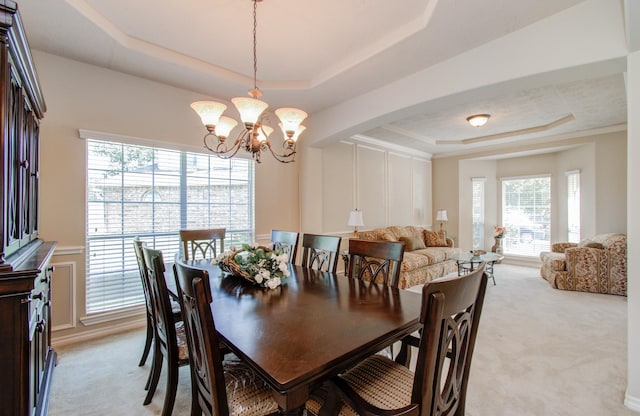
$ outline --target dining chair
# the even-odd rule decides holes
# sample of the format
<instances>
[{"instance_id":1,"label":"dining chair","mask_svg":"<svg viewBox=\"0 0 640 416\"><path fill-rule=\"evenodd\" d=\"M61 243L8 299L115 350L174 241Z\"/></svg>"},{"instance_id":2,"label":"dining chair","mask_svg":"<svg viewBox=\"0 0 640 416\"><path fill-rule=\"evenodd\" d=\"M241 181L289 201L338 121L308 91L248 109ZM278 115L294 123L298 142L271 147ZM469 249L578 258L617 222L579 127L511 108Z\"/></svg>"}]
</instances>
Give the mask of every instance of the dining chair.
<instances>
[{"instance_id":1,"label":"dining chair","mask_svg":"<svg viewBox=\"0 0 640 416\"><path fill-rule=\"evenodd\" d=\"M271 233L271 249L275 250L277 249L281 249L289 255L289 264L295 264L299 239L299 233L290 231L272 230Z\"/></svg>"},{"instance_id":2,"label":"dining chair","mask_svg":"<svg viewBox=\"0 0 640 416\"><path fill-rule=\"evenodd\" d=\"M380 283L394 287L398 287L399 279L404 253L405 243L397 241L367 240L349 239L349 258L348 277Z\"/></svg>"},{"instance_id":3,"label":"dining chair","mask_svg":"<svg viewBox=\"0 0 640 416\"><path fill-rule=\"evenodd\" d=\"M153 309L154 327L154 359L151 370L151 381L144 401L144 405L150 404L157 387L165 357L167 362L167 381L162 416L171 416L175 400L178 382L178 367L189 364L189 360L186 337L183 321L174 322L169 293L167 288L164 274L165 270L163 257L161 251L143 247L142 252L146 264Z\"/></svg>"},{"instance_id":4,"label":"dining chair","mask_svg":"<svg viewBox=\"0 0 640 416\"><path fill-rule=\"evenodd\" d=\"M145 344L142 357L138 365L143 366L146 362L149 353L155 336L154 329L154 325L155 319L153 315L153 306L147 269L142 249L146 244L138 238L134 238L133 245L142 285L145 298L146 316L146 335ZM170 299L173 320L176 322L182 321L182 316L180 306L174 299ZM148 390L152 377L153 371L150 371L148 379L144 390ZM155 360L152 357L152 365Z\"/></svg>"},{"instance_id":5,"label":"dining chair","mask_svg":"<svg viewBox=\"0 0 640 416\"><path fill-rule=\"evenodd\" d=\"M219 254L224 252L224 243L226 228L217 228L215 229L184 229L180 230L180 239L182 243L182 253L185 260L200 258L205 259L214 259Z\"/></svg>"},{"instance_id":6,"label":"dining chair","mask_svg":"<svg viewBox=\"0 0 640 416\"><path fill-rule=\"evenodd\" d=\"M245 364L234 356L225 360L221 349L214 346L220 345L211 308L212 297L209 282L208 271L191 267L178 262L174 264L174 274L180 300L185 316L185 327L191 360L192 394L191 416L204 414L208 416L246 415L259 416L278 413L278 407L266 383ZM233 377L225 377L225 373Z\"/></svg>"},{"instance_id":7,"label":"dining chair","mask_svg":"<svg viewBox=\"0 0 640 416\"><path fill-rule=\"evenodd\" d=\"M139 366L143 366L146 362L153 343L154 332L153 325L153 307L151 301L151 297L148 285L148 280L145 262L143 256L142 249L144 242L136 238L133 241L133 245L142 285L145 298L146 314L146 338L142 356L138 365Z\"/></svg>"},{"instance_id":8,"label":"dining chair","mask_svg":"<svg viewBox=\"0 0 640 416\"><path fill-rule=\"evenodd\" d=\"M488 279L482 263L479 268L466 275L440 279L425 284L422 289L422 305L419 320L422 338L408 337L403 341L403 349L412 346L418 347L418 353L415 374L402 363L405 358L401 353L395 361L381 355L372 355L341 375L334 377L311 395L305 406L309 414L372 415L388 415L445 416L464 415L469 372Z\"/></svg>"},{"instance_id":9,"label":"dining chair","mask_svg":"<svg viewBox=\"0 0 640 416\"><path fill-rule=\"evenodd\" d=\"M339 253L339 249L341 242L341 237L324 235L310 234L304 233L302 242L303 252L302 267L307 268L314 268L321 271L325 271L335 273L337 269Z\"/></svg>"}]
</instances>

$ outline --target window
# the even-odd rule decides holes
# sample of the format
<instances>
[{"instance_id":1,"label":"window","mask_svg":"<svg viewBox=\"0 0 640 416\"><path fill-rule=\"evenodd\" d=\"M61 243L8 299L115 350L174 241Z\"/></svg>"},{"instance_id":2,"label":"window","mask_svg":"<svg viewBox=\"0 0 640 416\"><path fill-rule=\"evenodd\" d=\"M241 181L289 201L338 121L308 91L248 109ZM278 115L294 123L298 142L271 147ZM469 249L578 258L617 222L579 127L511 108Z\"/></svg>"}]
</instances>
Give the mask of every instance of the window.
<instances>
[{"instance_id":1,"label":"window","mask_svg":"<svg viewBox=\"0 0 640 416\"><path fill-rule=\"evenodd\" d=\"M86 313L94 313L144 304L144 297L132 243L136 236L155 248L162 250L165 259L172 259L179 250L179 228L227 228L225 245L229 246L254 240L253 161L236 158L228 160L209 155L87 139L87 248Z\"/></svg>"},{"instance_id":2,"label":"window","mask_svg":"<svg viewBox=\"0 0 640 416\"><path fill-rule=\"evenodd\" d=\"M472 220L473 226L472 247L474 250L484 248L484 208L484 200L485 178L472 178Z\"/></svg>"},{"instance_id":3,"label":"window","mask_svg":"<svg viewBox=\"0 0 640 416\"><path fill-rule=\"evenodd\" d=\"M503 250L505 254L529 256L538 256L541 251L549 251L550 245L550 214L551 210L550 195L550 175L533 177L502 179L502 223L507 229L503 245Z\"/></svg>"},{"instance_id":4,"label":"window","mask_svg":"<svg viewBox=\"0 0 640 416\"><path fill-rule=\"evenodd\" d=\"M578 243L580 240L580 210L581 212L580 203L580 171L571 171L566 173L567 179L567 216L568 232L567 241Z\"/></svg>"}]
</instances>

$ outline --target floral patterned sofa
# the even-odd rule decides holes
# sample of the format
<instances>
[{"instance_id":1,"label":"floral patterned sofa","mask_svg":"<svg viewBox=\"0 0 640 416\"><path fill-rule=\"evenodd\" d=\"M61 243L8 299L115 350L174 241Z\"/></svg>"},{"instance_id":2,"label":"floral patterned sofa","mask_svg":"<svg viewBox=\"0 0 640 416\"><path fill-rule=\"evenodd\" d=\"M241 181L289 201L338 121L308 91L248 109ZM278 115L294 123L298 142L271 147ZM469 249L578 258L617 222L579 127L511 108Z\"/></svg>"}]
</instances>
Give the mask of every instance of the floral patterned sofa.
<instances>
[{"instance_id":1,"label":"floral patterned sofa","mask_svg":"<svg viewBox=\"0 0 640 416\"><path fill-rule=\"evenodd\" d=\"M540 272L541 276L549 282L553 288L569 290L621 295L626 297L627 289L627 246L626 235L617 233L605 233L583 241L578 244L565 242L552 244L552 252L542 252L540 256L542 261Z\"/></svg>"},{"instance_id":2,"label":"floral patterned sofa","mask_svg":"<svg viewBox=\"0 0 640 416\"><path fill-rule=\"evenodd\" d=\"M405 249L399 281L399 288L405 288L425 283L435 278L457 271L457 264L455 260L450 259L451 253L460 251L453 247L453 240L449 238L444 239L436 232L421 227L409 226L388 226L390 227L379 228L360 233L358 238L372 240L405 241Z\"/></svg>"}]
</instances>

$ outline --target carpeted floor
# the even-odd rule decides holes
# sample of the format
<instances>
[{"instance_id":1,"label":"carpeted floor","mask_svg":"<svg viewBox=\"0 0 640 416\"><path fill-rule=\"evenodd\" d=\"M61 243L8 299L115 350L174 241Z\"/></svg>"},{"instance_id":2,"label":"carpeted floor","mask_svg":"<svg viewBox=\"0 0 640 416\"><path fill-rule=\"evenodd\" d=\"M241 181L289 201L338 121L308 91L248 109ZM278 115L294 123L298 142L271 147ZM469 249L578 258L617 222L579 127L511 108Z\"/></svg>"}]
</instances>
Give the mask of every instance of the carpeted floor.
<instances>
[{"instance_id":1,"label":"carpeted floor","mask_svg":"<svg viewBox=\"0 0 640 416\"><path fill-rule=\"evenodd\" d=\"M500 264L496 266L496 287L489 283L472 366L467 401L467 416L529 415L634 416L639 414L624 407L623 401L626 384L626 347L627 303L624 297L553 290L539 275L537 269ZM144 329L58 349L59 363L55 371L49 412L51 416L88 415L160 415L164 396L165 370L151 405L143 406L144 385L150 367L137 367L144 339ZM190 415L190 383L188 366L180 370L180 383L173 415Z\"/></svg>"}]
</instances>

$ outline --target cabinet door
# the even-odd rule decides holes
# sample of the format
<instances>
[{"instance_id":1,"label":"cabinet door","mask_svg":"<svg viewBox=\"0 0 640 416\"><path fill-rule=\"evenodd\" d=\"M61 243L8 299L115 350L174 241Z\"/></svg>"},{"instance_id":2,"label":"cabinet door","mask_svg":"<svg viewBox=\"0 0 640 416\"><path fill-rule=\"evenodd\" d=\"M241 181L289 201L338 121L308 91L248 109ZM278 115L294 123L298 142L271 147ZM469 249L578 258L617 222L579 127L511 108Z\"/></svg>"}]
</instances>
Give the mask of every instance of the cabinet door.
<instances>
[{"instance_id":1,"label":"cabinet door","mask_svg":"<svg viewBox=\"0 0 640 416\"><path fill-rule=\"evenodd\" d=\"M26 98L11 64L9 66L11 76L9 92L7 154L8 152L6 202L7 208L6 217L5 254L8 255L37 237L38 221L39 152L39 121Z\"/></svg>"},{"instance_id":2,"label":"cabinet door","mask_svg":"<svg viewBox=\"0 0 640 416\"><path fill-rule=\"evenodd\" d=\"M6 201L6 230L5 241L6 249L5 254L9 255L19 247L21 234L20 216L21 208L20 203L22 199L21 192L22 188L21 183L21 172L22 150L20 137L21 135L21 124L22 94L19 83L12 69L11 65L9 65L10 73L10 85L8 93L8 123L7 128L8 132L7 139L7 161L6 172L7 178Z\"/></svg>"},{"instance_id":3,"label":"cabinet door","mask_svg":"<svg viewBox=\"0 0 640 416\"><path fill-rule=\"evenodd\" d=\"M25 99L24 103L22 119L22 138L23 160L21 163L22 185L22 200L21 223L22 227L21 238L30 241L34 238L37 231L37 204L39 173L39 163L38 156L39 150L38 121Z\"/></svg>"},{"instance_id":4,"label":"cabinet door","mask_svg":"<svg viewBox=\"0 0 640 416\"><path fill-rule=\"evenodd\" d=\"M16 294L18 295L0 297L0 325L2 332L0 339L0 371L3 381L0 391L0 414L13 415L26 415L31 414L31 410L36 399L32 385L30 376L35 370L30 356L33 346L30 341L29 326L31 307L28 294Z\"/></svg>"}]
</instances>

